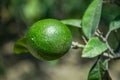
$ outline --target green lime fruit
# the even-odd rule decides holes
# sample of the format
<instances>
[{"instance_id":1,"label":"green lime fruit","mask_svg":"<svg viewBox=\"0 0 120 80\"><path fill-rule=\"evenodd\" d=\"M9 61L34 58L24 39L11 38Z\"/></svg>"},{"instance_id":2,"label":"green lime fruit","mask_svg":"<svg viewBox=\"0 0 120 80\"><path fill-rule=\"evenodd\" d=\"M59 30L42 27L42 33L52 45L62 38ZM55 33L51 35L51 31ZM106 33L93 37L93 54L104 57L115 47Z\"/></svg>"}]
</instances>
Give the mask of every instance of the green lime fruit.
<instances>
[{"instance_id":1,"label":"green lime fruit","mask_svg":"<svg viewBox=\"0 0 120 80\"><path fill-rule=\"evenodd\" d=\"M71 45L72 41L72 36L70 31L67 26L60 22L60 21L53 19L43 19L45 20L41 20L32 25L29 29L26 35L27 42L28 48L32 55L39 59L46 60L54 60L59 58L63 56L69 49Z\"/></svg>"}]
</instances>

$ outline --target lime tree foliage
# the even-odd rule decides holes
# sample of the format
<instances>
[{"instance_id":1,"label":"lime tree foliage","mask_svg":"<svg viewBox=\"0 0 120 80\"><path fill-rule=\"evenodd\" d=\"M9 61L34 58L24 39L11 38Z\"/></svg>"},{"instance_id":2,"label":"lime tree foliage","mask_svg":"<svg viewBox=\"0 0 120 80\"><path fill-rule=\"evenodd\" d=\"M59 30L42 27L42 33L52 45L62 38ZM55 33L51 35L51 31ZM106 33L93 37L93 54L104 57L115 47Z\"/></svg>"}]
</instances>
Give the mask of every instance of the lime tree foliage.
<instances>
[{"instance_id":1,"label":"lime tree foliage","mask_svg":"<svg viewBox=\"0 0 120 80\"><path fill-rule=\"evenodd\" d=\"M102 10L104 10L103 4L104 5L108 3L109 5L109 2L101 0L93 0L86 10L82 18L83 19L67 19L63 20L47 19L41 20L32 25L28 31L27 32L25 36L17 41L16 41L14 49L15 53L17 54L29 52L34 56L39 59L42 60L53 60L58 59L61 57L71 48L77 47L78 48L82 48L82 57L85 58L97 58L96 62L95 63L89 71L88 80L111 80L108 69L109 64L108 63L109 61L116 58L119 59L120 55L120 14L118 15L117 13L116 17L109 22L108 28L107 32L103 32L101 29L101 20ZM83 39L85 44L76 43L73 41L72 43L72 36L70 31L68 27L66 26L70 26L75 27L81 29L81 30L83 34ZM119 1L115 0L113 0L116 4L117 2L116 6L119 6ZM114 36L113 34L114 32Z\"/></svg>"}]
</instances>

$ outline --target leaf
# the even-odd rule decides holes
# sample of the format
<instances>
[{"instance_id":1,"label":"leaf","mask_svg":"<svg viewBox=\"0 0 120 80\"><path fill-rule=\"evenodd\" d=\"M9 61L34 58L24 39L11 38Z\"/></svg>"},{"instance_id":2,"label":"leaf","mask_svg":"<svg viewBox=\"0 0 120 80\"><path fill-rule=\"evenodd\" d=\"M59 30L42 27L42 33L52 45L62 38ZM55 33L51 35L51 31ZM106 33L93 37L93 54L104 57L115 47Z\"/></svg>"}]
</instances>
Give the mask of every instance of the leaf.
<instances>
[{"instance_id":1,"label":"leaf","mask_svg":"<svg viewBox=\"0 0 120 80\"><path fill-rule=\"evenodd\" d=\"M67 25L74 26L80 28L81 28L81 20L79 19L64 19L66 20L61 20L61 22Z\"/></svg>"},{"instance_id":2,"label":"leaf","mask_svg":"<svg viewBox=\"0 0 120 80\"><path fill-rule=\"evenodd\" d=\"M103 79L106 74L105 74L107 70L106 64L107 65L108 64L108 60L103 61L99 60L93 65L93 66L90 71L88 76L88 80L103 80ZM108 75L106 80L108 80L109 76L108 78Z\"/></svg>"},{"instance_id":3,"label":"leaf","mask_svg":"<svg viewBox=\"0 0 120 80\"><path fill-rule=\"evenodd\" d=\"M116 29L120 28L120 15L116 17L110 24L110 31L116 30Z\"/></svg>"},{"instance_id":4,"label":"leaf","mask_svg":"<svg viewBox=\"0 0 120 80\"><path fill-rule=\"evenodd\" d=\"M107 40L110 47L115 51L117 48L119 44L119 40L120 40L117 36L117 33L116 33L112 31L109 35L109 36ZM118 34L119 36L119 33Z\"/></svg>"},{"instance_id":5,"label":"leaf","mask_svg":"<svg viewBox=\"0 0 120 80\"><path fill-rule=\"evenodd\" d=\"M16 41L16 42L14 46L14 51L16 54L25 53L29 52L27 48L26 39L25 37L22 38Z\"/></svg>"},{"instance_id":6,"label":"leaf","mask_svg":"<svg viewBox=\"0 0 120 80\"><path fill-rule=\"evenodd\" d=\"M92 58L97 56L101 54L103 53L101 52L103 52L107 49L107 45L99 40L98 37L94 37L90 39L84 48L82 53L82 57Z\"/></svg>"},{"instance_id":7,"label":"leaf","mask_svg":"<svg viewBox=\"0 0 120 80\"><path fill-rule=\"evenodd\" d=\"M91 38L94 34L96 29L98 26L100 19L102 7L102 1L104 0L93 0L93 1L89 6L85 13L84 14L82 21L82 29L84 33L87 38Z\"/></svg>"},{"instance_id":8,"label":"leaf","mask_svg":"<svg viewBox=\"0 0 120 80\"><path fill-rule=\"evenodd\" d=\"M95 64L91 70L90 71L88 76L88 80L102 80L101 70L100 69L100 63L99 62L95 63Z\"/></svg>"}]
</instances>

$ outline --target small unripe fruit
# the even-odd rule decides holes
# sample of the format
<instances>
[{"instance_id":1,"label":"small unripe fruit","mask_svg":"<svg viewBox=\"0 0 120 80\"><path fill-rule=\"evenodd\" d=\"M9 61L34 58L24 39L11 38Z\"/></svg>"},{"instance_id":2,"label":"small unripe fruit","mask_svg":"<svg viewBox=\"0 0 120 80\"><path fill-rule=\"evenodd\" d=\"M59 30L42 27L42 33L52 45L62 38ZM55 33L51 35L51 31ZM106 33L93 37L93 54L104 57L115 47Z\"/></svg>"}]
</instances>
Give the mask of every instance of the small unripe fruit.
<instances>
[{"instance_id":1,"label":"small unripe fruit","mask_svg":"<svg viewBox=\"0 0 120 80\"><path fill-rule=\"evenodd\" d=\"M27 32L26 36L28 48L29 50L32 54L34 56L39 59L46 60L54 60L59 58L65 54L69 49L71 45L72 41L72 36L70 31L67 26L60 22L60 21L53 19L43 19L45 20L41 20L32 25Z\"/></svg>"}]
</instances>

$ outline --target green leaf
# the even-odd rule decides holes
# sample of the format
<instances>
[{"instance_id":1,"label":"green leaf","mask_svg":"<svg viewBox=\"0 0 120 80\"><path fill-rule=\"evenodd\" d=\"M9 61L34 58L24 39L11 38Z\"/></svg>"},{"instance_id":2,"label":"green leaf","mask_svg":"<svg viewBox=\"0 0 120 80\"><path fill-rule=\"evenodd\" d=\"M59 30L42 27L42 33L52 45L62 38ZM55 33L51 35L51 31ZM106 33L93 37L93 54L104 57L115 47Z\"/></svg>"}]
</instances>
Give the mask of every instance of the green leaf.
<instances>
[{"instance_id":1,"label":"green leaf","mask_svg":"<svg viewBox=\"0 0 120 80\"><path fill-rule=\"evenodd\" d=\"M27 48L26 39L25 37L22 38L16 41L16 42L14 46L14 51L16 54L25 53L29 52Z\"/></svg>"},{"instance_id":2,"label":"green leaf","mask_svg":"<svg viewBox=\"0 0 120 80\"><path fill-rule=\"evenodd\" d=\"M92 58L97 56L101 54L103 53L101 52L103 52L107 49L107 45L99 40L98 37L94 37L90 39L84 48L82 53L82 57Z\"/></svg>"},{"instance_id":3,"label":"green leaf","mask_svg":"<svg viewBox=\"0 0 120 80\"><path fill-rule=\"evenodd\" d=\"M66 20L61 20L61 22L67 25L74 26L80 28L81 28L81 20L79 19L64 19Z\"/></svg>"},{"instance_id":4,"label":"green leaf","mask_svg":"<svg viewBox=\"0 0 120 80\"><path fill-rule=\"evenodd\" d=\"M94 35L95 31L98 26L100 19L101 14L102 4L103 0L93 0L93 1L89 6L85 13L84 14L82 21L82 28L84 33L87 38L90 38Z\"/></svg>"},{"instance_id":5,"label":"green leaf","mask_svg":"<svg viewBox=\"0 0 120 80\"><path fill-rule=\"evenodd\" d=\"M109 35L109 36L107 40L110 47L114 50L116 50L119 44L120 39L117 37L117 33L116 33L112 31ZM119 36L119 33L118 34Z\"/></svg>"},{"instance_id":6,"label":"green leaf","mask_svg":"<svg viewBox=\"0 0 120 80\"><path fill-rule=\"evenodd\" d=\"M93 66L90 71L88 76L88 80L104 80L102 78L104 77L106 70L107 72L106 65L108 64L108 60L102 61L98 60Z\"/></svg>"},{"instance_id":7,"label":"green leaf","mask_svg":"<svg viewBox=\"0 0 120 80\"><path fill-rule=\"evenodd\" d=\"M116 29L120 28L120 15L116 17L110 24L110 31L116 30Z\"/></svg>"}]
</instances>

